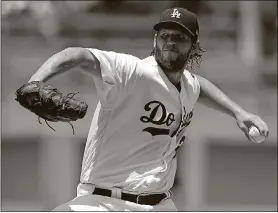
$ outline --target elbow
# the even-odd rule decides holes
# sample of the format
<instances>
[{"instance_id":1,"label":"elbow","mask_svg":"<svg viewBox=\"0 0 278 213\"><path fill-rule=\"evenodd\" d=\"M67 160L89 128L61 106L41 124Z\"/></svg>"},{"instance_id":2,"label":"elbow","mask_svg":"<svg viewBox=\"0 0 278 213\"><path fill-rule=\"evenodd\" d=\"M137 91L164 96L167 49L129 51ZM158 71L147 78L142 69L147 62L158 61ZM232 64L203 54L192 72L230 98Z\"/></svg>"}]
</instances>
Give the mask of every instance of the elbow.
<instances>
[{"instance_id":1,"label":"elbow","mask_svg":"<svg viewBox=\"0 0 278 213\"><path fill-rule=\"evenodd\" d=\"M72 56L76 58L82 58L82 57L87 50L85 48L79 47L68 47L62 51L60 52L64 54L62 55L68 55Z\"/></svg>"}]
</instances>

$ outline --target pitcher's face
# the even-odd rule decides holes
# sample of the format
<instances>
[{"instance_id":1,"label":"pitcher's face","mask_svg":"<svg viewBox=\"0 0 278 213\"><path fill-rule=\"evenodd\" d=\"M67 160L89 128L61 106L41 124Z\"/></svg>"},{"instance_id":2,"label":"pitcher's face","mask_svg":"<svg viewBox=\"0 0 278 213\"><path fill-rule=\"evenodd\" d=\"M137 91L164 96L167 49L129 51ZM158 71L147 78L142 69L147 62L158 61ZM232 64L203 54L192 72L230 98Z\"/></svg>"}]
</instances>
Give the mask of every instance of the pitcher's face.
<instances>
[{"instance_id":1,"label":"pitcher's face","mask_svg":"<svg viewBox=\"0 0 278 213\"><path fill-rule=\"evenodd\" d=\"M184 30L178 29L163 28L158 31L158 32L155 38L154 45L155 43L154 49L155 53L154 55L157 61L169 72L177 72L181 70L185 65L189 56L192 45L192 41L190 35L183 31Z\"/></svg>"}]
</instances>

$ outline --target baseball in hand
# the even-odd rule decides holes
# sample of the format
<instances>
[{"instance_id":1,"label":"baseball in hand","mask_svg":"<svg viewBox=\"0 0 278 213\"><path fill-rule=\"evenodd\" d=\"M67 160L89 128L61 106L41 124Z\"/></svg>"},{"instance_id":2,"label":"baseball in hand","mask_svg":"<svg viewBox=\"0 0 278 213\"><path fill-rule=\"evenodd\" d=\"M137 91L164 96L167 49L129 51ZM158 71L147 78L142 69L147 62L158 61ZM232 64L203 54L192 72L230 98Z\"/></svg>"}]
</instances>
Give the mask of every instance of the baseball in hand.
<instances>
[{"instance_id":1,"label":"baseball in hand","mask_svg":"<svg viewBox=\"0 0 278 213\"><path fill-rule=\"evenodd\" d=\"M262 136L259 131L257 127L253 126L249 129L249 135L251 140L255 143L261 143L265 140L265 136Z\"/></svg>"}]
</instances>

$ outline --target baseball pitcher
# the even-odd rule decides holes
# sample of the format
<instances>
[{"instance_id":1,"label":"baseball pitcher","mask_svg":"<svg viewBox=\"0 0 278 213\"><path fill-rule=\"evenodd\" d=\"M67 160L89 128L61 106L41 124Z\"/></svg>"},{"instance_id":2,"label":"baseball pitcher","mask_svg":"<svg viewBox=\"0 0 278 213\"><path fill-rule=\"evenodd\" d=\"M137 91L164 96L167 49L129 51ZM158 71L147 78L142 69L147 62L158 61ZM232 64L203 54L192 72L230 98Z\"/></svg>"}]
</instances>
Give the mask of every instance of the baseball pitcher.
<instances>
[{"instance_id":1,"label":"baseball pitcher","mask_svg":"<svg viewBox=\"0 0 278 213\"><path fill-rule=\"evenodd\" d=\"M83 158L81 175L76 198L55 208L54 211L178 211L171 198L171 189L173 185L177 166L177 151L187 138L187 128L193 117L195 104L199 100L204 100L235 118L236 123L249 139L248 131L251 126L255 126L263 136L267 137L269 132L268 127L260 117L247 112L231 100L209 81L188 71L201 62L203 50L200 45L198 20L195 14L183 8L172 8L163 11L159 22L154 25L155 34L152 54L142 60L132 55L93 48L70 47L56 54L46 61L31 78L28 83L41 82L41 85L53 77L74 68L78 67L91 74L99 100L90 128ZM43 117L47 120L53 117L58 121L68 121L83 117L86 110L86 104L76 100L67 101L68 97L61 95L57 97L58 102L52 110L46 109L46 101L36 105L38 110L33 112L40 115L51 114ZM44 95L48 99L46 88L42 86L36 97ZM73 113L67 116L68 112L62 111L68 108ZM43 108L43 113L37 113ZM50 97L56 97L56 93Z\"/></svg>"}]
</instances>

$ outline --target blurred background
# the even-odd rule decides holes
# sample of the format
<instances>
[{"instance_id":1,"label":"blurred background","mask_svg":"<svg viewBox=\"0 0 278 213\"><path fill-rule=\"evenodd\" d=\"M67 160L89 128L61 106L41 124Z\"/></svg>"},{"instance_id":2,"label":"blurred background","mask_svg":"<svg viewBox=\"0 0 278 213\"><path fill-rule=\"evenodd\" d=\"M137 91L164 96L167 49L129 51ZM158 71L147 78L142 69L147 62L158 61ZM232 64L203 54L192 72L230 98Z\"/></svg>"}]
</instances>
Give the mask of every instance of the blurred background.
<instances>
[{"instance_id":1,"label":"blurred background","mask_svg":"<svg viewBox=\"0 0 278 213\"><path fill-rule=\"evenodd\" d=\"M193 71L207 78L218 86L230 97L245 109L262 117L269 126L270 135L265 144L254 144L246 140L245 136L238 128L233 118L197 104L189 132L189 138L180 151L177 177L174 188L174 201L180 211L277 211L277 205L277 9L277 1L126 1L122 0L113 1L1 1L1 106L2 110L1 167L1 211L47 211L75 197L85 143L91 120L98 100L95 93L93 80L85 74L75 70L49 81L52 86L57 87L64 93L78 91L77 99L85 100L89 105L88 113L84 119L74 122L75 136L67 123L49 123L56 131L51 130L45 123L39 124L36 116L20 106L15 100L15 91L30 79L33 73L52 55L70 46L91 47L133 54L141 58L147 57L152 49L153 33L152 26L158 21L160 13L166 8L177 6L184 7L196 13L199 18L201 44L207 49L200 69Z\"/></svg>"}]
</instances>

